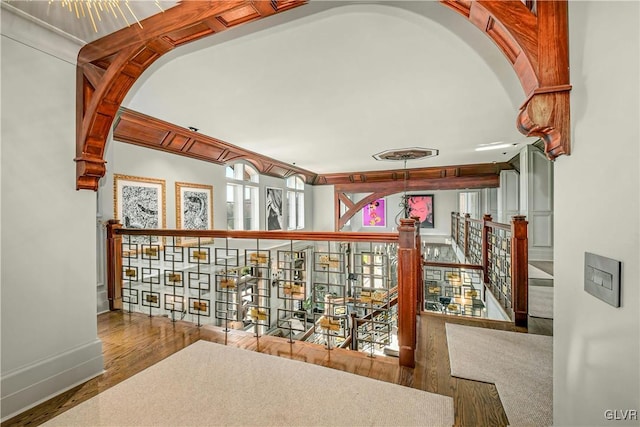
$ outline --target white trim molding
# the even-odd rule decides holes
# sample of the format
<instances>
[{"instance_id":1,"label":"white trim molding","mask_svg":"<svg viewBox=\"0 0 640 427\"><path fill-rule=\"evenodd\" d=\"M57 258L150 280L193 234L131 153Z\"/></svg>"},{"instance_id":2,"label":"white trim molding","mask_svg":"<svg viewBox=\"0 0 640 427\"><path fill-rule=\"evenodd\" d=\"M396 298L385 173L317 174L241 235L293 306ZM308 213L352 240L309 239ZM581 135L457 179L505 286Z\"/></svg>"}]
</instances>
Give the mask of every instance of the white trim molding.
<instances>
[{"instance_id":1,"label":"white trim molding","mask_svg":"<svg viewBox=\"0 0 640 427\"><path fill-rule=\"evenodd\" d=\"M103 373L104 369L101 340L96 340L63 353L8 373L4 374L0 380L1 398L1 423L6 420L55 396Z\"/></svg>"}]
</instances>

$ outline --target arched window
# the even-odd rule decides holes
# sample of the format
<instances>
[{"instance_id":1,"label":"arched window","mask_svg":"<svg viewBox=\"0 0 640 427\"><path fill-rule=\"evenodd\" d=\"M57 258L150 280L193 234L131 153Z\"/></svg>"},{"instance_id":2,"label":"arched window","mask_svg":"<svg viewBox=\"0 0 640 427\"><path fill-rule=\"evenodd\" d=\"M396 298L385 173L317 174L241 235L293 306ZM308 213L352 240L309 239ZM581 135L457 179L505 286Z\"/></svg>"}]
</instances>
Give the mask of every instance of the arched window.
<instances>
[{"instance_id":1,"label":"arched window","mask_svg":"<svg viewBox=\"0 0 640 427\"><path fill-rule=\"evenodd\" d=\"M293 176L286 179L288 212L288 229L304 229L304 218L305 214L304 205L304 182L299 176Z\"/></svg>"},{"instance_id":2,"label":"arched window","mask_svg":"<svg viewBox=\"0 0 640 427\"><path fill-rule=\"evenodd\" d=\"M257 230L259 227L259 193L258 189L259 173L252 167L243 163L235 163L235 164L227 166L226 171L227 185L226 189L227 193L227 228L231 230Z\"/></svg>"}]
</instances>

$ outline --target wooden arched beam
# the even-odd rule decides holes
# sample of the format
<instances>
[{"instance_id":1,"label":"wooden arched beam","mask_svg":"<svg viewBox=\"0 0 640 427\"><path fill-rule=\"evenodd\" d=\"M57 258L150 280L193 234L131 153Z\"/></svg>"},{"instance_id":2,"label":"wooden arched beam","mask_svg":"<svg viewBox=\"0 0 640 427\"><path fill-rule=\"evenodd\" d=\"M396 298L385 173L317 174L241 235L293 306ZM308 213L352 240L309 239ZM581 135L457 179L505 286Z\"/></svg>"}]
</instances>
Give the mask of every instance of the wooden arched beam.
<instances>
[{"instance_id":1,"label":"wooden arched beam","mask_svg":"<svg viewBox=\"0 0 640 427\"><path fill-rule=\"evenodd\" d=\"M335 211L335 230L340 231L349 219L371 202L383 197L405 191L422 191L445 190L474 189L498 187L500 170L507 169L512 166L503 163L494 165L470 165L469 169L478 173L461 176L459 173L455 175L446 175L446 168L436 167L404 171L407 181L402 180L379 182L354 182L334 185ZM348 198L347 193L358 193L369 194L361 200L354 202ZM411 173L422 174L423 178L412 178ZM343 214L340 209L340 201L347 207Z\"/></svg>"},{"instance_id":2,"label":"wooden arched beam","mask_svg":"<svg viewBox=\"0 0 640 427\"><path fill-rule=\"evenodd\" d=\"M104 157L106 143L113 121L124 98L137 79L155 61L169 51L181 45L306 3L306 0L261 0L191 1L185 0L172 8L142 21L143 28L131 26L102 38L83 47L78 55L76 96L77 100L76 125L76 188L97 190L99 180L106 172ZM569 115L569 90L567 8L566 0L526 1L528 5L535 4L535 12L520 1L440 0L446 5L461 13L493 40L511 62L528 97L520 109L517 124L519 130L526 135L541 137L545 142L545 150L549 158L553 159L562 154L570 154Z\"/></svg>"},{"instance_id":3,"label":"wooden arched beam","mask_svg":"<svg viewBox=\"0 0 640 427\"><path fill-rule=\"evenodd\" d=\"M460 13L493 40L510 62L519 79L526 96L517 118L517 128L523 135L540 137L544 142L547 157L552 160L563 154L570 155L570 110L569 95L571 88L569 81L568 36L568 8L566 0L540 1L530 0L526 1L440 0L443 4Z\"/></svg>"},{"instance_id":4,"label":"wooden arched beam","mask_svg":"<svg viewBox=\"0 0 640 427\"><path fill-rule=\"evenodd\" d=\"M118 110L127 93L143 72L155 61L170 50L189 42L304 4L307 0L291 0L253 1L243 0L199 1L183 1L168 10L141 21L142 27L131 26L97 40L83 47L78 55L76 97L77 106L76 119L76 189L97 190L99 180L106 172L104 154L107 139Z\"/></svg>"}]
</instances>

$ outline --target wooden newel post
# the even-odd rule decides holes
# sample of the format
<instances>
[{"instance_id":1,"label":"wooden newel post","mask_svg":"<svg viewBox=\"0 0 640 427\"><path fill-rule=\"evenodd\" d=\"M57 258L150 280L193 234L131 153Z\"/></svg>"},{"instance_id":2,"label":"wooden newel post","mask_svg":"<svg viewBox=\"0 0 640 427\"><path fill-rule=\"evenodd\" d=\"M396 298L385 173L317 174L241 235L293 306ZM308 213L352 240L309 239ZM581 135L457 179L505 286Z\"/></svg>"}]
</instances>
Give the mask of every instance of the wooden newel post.
<instances>
[{"instance_id":1,"label":"wooden newel post","mask_svg":"<svg viewBox=\"0 0 640 427\"><path fill-rule=\"evenodd\" d=\"M122 227L118 220L112 220L107 221L107 240L106 244L107 256L107 286L109 305L109 310L117 310L122 309L122 236L115 232L116 229L121 229Z\"/></svg>"},{"instance_id":2,"label":"wooden newel post","mask_svg":"<svg viewBox=\"0 0 640 427\"><path fill-rule=\"evenodd\" d=\"M456 241L456 226L457 222L455 214L455 212L451 212L451 236L454 241Z\"/></svg>"},{"instance_id":3,"label":"wooden newel post","mask_svg":"<svg viewBox=\"0 0 640 427\"><path fill-rule=\"evenodd\" d=\"M414 219L401 219L399 228L398 269L398 333L400 366L415 367L416 327L416 305L418 279L417 275L418 267L416 263L420 256L416 256L417 231Z\"/></svg>"},{"instance_id":4,"label":"wooden newel post","mask_svg":"<svg viewBox=\"0 0 640 427\"><path fill-rule=\"evenodd\" d=\"M527 327L528 319L528 240L527 231L528 221L526 221L525 216L513 216L511 226L511 247L512 305L514 312L514 319L516 326L520 326Z\"/></svg>"},{"instance_id":5,"label":"wooden newel post","mask_svg":"<svg viewBox=\"0 0 640 427\"><path fill-rule=\"evenodd\" d=\"M488 226L487 223L492 221L492 216L489 214L484 214L482 222L482 261L484 281L485 285L489 283L489 261L488 257L489 249L489 242L491 231L491 227Z\"/></svg>"},{"instance_id":6,"label":"wooden newel post","mask_svg":"<svg viewBox=\"0 0 640 427\"><path fill-rule=\"evenodd\" d=\"M418 314L423 310L424 304L423 268L422 261L422 246L420 232L420 226L419 228L420 221L419 217L412 217L415 221L416 229L415 253L416 261L416 281L417 285L416 290L417 290L416 299L416 308ZM416 338L416 344L417 342L417 336Z\"/></svg>"},{"instance_id":7,"label":"wooden newel post","mask_svg":"<svg viewBox=\"0 0 640 427\"><path fill-rule=\"evenodd\" d=\"M464 217L464 252L465 262L467 262L469 253L469 235L470 219L471 215L467 212Z\"/></svg>"}]
</instances>

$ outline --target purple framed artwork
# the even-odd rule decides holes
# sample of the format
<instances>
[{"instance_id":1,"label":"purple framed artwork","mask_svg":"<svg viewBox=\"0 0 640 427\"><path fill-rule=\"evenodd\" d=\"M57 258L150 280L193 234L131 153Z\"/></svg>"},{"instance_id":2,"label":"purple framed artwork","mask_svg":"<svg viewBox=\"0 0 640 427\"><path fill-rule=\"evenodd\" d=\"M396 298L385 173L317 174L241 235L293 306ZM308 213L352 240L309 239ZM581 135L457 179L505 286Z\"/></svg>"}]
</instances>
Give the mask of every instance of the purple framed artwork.
<instances>
[{"instance_id":1,"label":"purple framed artwork","mask_svg":"<svg viewBox=\"0 0 640 427\"><path fill-rule=\"evenodd\" d=\"M363 215L362 215L364 227L386 227L386 211L385 200L384 198L380 198L366 205L363 209Z\"/></svg>"},{"instance_id":2,"label":"purple framed artwork","mask_svg":"<svg viewBox=\"0 0 640 427\"><path fill-rule=\"evenodd\" d=\"M420 228L434 228L434 196L430 194L428 195L413 195L407 196L407 202L406 204L408 217L418 217L420 221Z\"/></svg>"}]
</instances>

